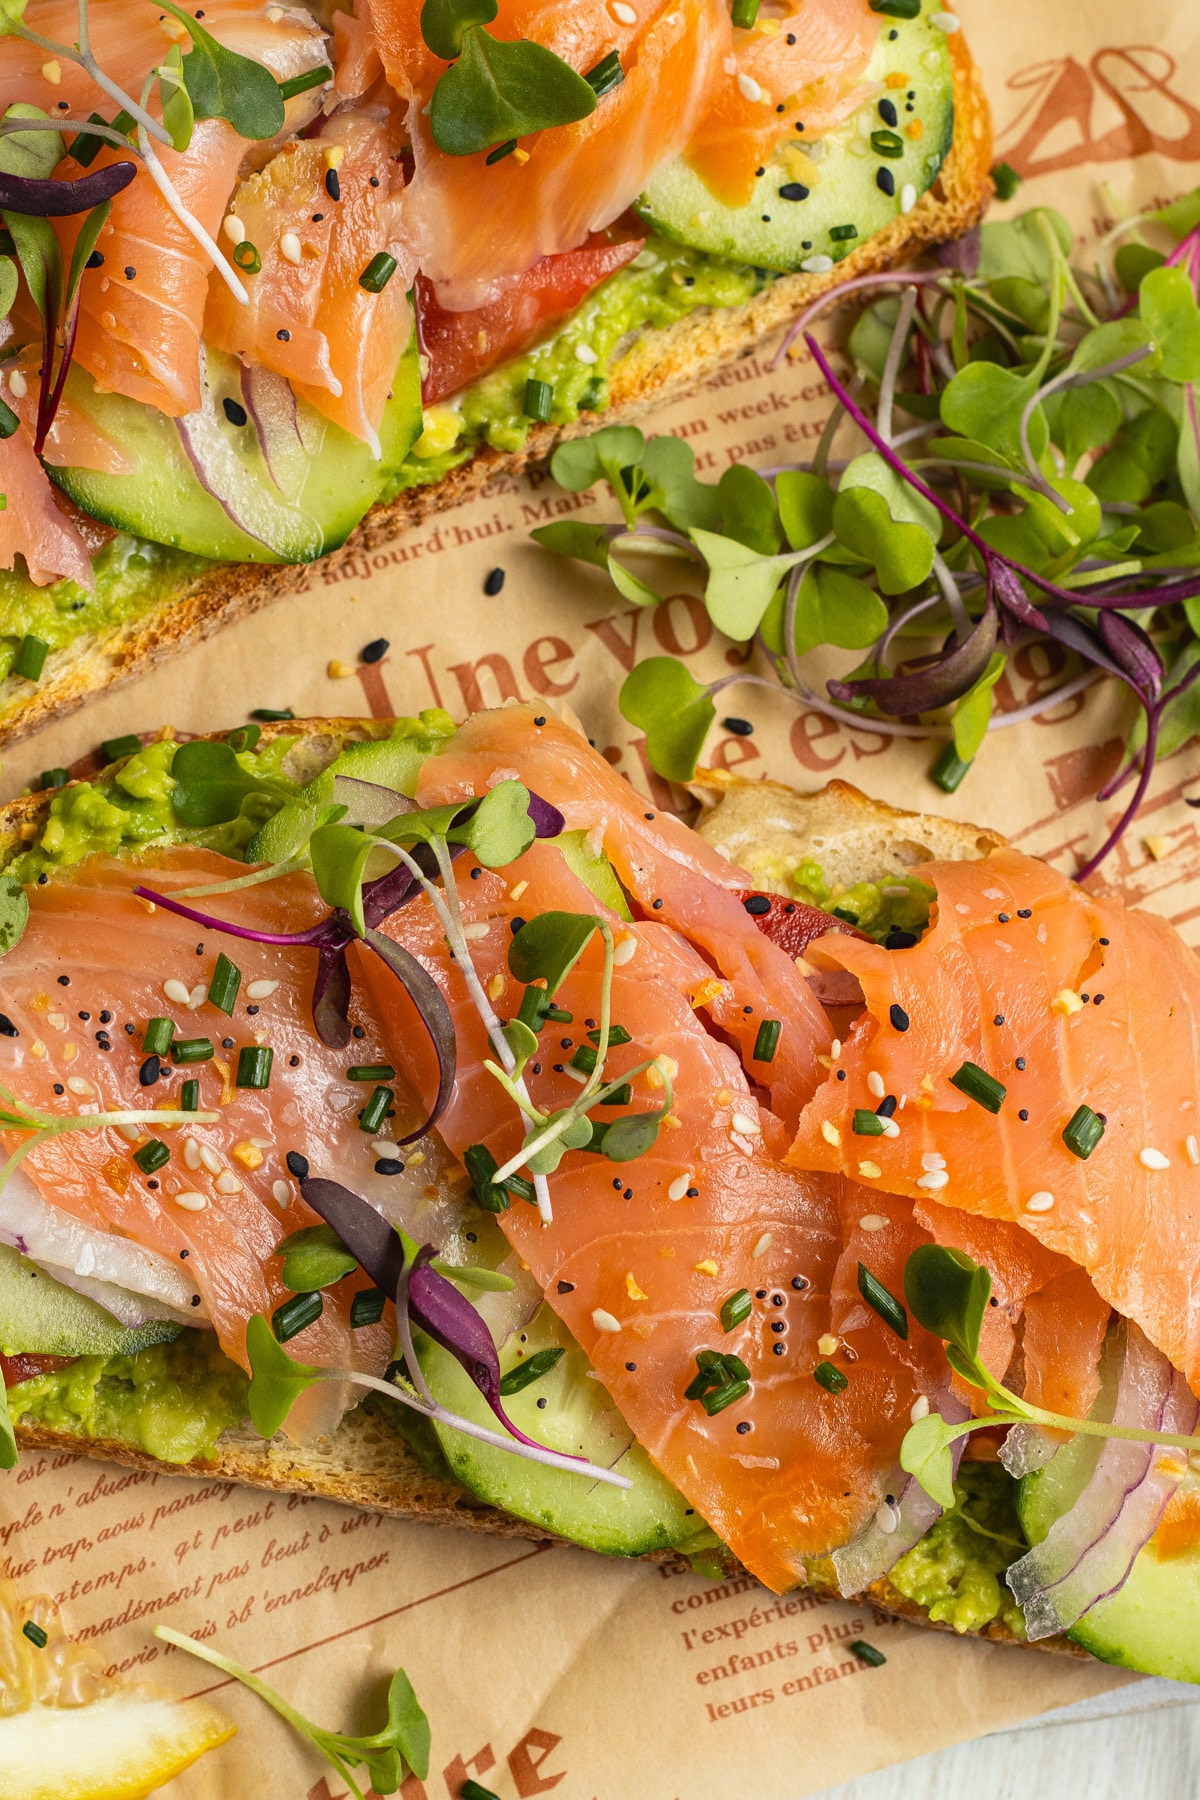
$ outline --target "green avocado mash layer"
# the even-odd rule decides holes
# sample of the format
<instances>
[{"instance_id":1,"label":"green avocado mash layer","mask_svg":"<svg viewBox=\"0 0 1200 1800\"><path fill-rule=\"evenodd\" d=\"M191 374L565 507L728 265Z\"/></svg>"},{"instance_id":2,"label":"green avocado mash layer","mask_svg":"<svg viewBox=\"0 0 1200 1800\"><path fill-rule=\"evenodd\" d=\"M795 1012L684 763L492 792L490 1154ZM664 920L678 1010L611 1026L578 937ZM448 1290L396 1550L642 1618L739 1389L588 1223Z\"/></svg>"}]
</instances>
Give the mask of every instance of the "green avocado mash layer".
<instances>
[{"instance_id":1,"label":"green avocado mash layer","mask_svg":"<svg viewBox=\"0 0 1200 1800\"><path fill-rule=\"evenodd\" d=\"M999 1616L1015 1637L1024 1639L1024 1617L1003 1580L1004 1570L1027 1550L1028 1542L1018 1519L1015 1501L1017 1484L1000 1464L964 1461L955 1484L955 1509L942 1515L922 1540L896 1563L887 1579L895 1590L923 1608L933 1622L950 1624L958 1634L980 1631Z\"/></svg>"}]
</instances>

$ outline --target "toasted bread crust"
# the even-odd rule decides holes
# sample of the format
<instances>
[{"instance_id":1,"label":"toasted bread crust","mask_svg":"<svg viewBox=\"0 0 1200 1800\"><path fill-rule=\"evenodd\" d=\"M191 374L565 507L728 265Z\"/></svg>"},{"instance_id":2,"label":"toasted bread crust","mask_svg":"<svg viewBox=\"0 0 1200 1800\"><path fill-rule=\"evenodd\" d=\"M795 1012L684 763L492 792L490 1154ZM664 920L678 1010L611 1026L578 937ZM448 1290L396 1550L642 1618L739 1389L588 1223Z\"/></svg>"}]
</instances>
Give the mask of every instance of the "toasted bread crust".
<instances>
[{"instance_id":1,"label":"toasted bread crust","mask_svg":"<svg viewBox=\"0 0 1200 1800\"><path fill-rule=\"evenodd\" d=\"M496 477L518 473L549 456L559 441L588 433L599 425L624 422L702 385L723 365L746 356L820 295L858 276L880 271L969 229L990 199L991 126L981 75L958 33L949 39L955 82L955 128L953 146L937 182L912 210L866 241L828 275L786 275L741 308L699 311L667 328L644 332L613 366L610 405L601 415L587 414L571 426L536 425L521 452L503 454L485 446L437 484L406 490L390 503L372 510L325 566L374 550L407 528L480 492ZM137 677L184 647L266 607L296 587L298 568L222 563L129 623L83 638L50 657L37 687L13 676L0 683L0 747L84 703L91 695Z\"/></svg>"}]
</instances>

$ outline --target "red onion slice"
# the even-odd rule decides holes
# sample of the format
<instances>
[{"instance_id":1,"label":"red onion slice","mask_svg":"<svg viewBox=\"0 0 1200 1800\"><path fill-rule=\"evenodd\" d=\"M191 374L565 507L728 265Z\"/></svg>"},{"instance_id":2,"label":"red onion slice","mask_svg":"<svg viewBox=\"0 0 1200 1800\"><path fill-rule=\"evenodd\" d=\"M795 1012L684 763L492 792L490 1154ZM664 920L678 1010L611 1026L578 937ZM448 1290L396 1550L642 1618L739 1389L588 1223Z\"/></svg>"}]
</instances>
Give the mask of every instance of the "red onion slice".
<instances>
[{"instance_id":1,"label":"red onion slice","mask_svg":"<svg viewBox=\"0 0 1200 1800\"><path fill-rule=\"evenodd\" d=\"M894 1497L891 1506L886 1500L855 1539L832 1554L840 1593L849 1599L888 1573L905 1553L914 1548L942 1515L942 1508L924 1491L919 1482L896 1466L888 1492ZM941 1395L931 1397L931 1407L953 1425L967 1419L968 1409L949 1387ZM965 1437L952 1446L953 1467L956 1475L967 1441Z\"/></svg>"},{"instance_id":2,"label":"red onion slice","mask_svg":"<svg viewBox=\"0 0 1200 1800\"><path fill-rule=\"evenodd\" d=\"M1006 1579L1024 1613L1029 1638L1034 1641L1068 1630L1090 1609L1122 1586L1137 1556L1153 1534L1187 1467L1180 1451L1117 1439L1099 1439L1078 1435L1056 1453L1055 1464L1078 1475L1080 1490L1072 1507L1055 1520L1046 1538L1007 1570ZM1109 1339L1102 1362L1101 1418L1109 1402L1112 1423L1172 1434L1190 1434L1195 1428L1200 1407L1183 1378L1132 1322L1125 1321Z\"/></svg>"}]
</instances>

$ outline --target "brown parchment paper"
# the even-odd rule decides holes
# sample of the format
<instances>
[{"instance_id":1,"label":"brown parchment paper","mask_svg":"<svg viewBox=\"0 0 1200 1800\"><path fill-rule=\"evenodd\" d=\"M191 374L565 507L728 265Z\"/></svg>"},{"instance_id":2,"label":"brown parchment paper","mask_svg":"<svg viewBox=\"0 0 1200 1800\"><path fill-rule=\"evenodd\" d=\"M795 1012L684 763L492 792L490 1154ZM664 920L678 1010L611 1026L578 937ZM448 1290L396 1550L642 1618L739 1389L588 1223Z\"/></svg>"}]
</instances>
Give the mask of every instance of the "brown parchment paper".
<instances>
[{"instance_id":1,"label":"brown parchment paper","mask_svg":"<svg viewBox=\"0 0 1200 1800\"><path fill-rule=\"evenodd\" d=\"M213 1673L156 1643L156 1622L200 1634L257 1669L324 1724L364 1728L397 1662L406 1666L434 1723L430 1777L406 1784L403 1800L444 1800L470 1775L507 1800L554 1792L559 1800L782 1800L1097 1692L1126 1678L1098 1665L961 1641L801 1593L779 1602L746 1579L716 1583L576 1552L412 1526L322 1503L35 1453L0 1484L0 1565L26 1589L60 1595L71 1624L118 1667L188 1693L211 1689ZM202 732L241 721L250 707L290 705L302 713L405 712L440 703L456 714L517 695L566 701L614 764L669 805L615 699L621 679L641 656L675 653L704 681L742 668L741 653L716 637L682 576L679 596L652 615L626 606L597 574L547 557L526 536L533 525L601 508L537 475L509 481L370 557L303 574L293 597L18 746L6 757L2 790L13 793L45 767L74 762L103 738L167 723ZM1062 208L1086 244L1126 211L1168 200L1200 182L1200 13L1192 0L961 0L960 13L989 79L1001 154L1028 178L1017 205L1047 202ZM1132 717L1104 685L990 738L960 793L946 797L924 779L937 748L846 727L757 687L728 688L721 713L751 719L752 737L715 731L709 761L813 788L836 774L894 803L979 819L1071 871L1117 815L1091 798L1117 758ZM744 360L653 424L687 438L710 479L737 457L766 468L811 454L828 401L806 357L773 372L763 354ZM1105 874L1200 942L1200 839L1183 796L1198 775L1194 746L1161 764L1141 821ZM225 1685L218 1698L242 1728L237 1738L171 1786L175 1800L340 1800L346 1789L257 1701ZM1051 648L1021 650L997 690L1001 709L1019 709L1062 678ZM864 1635L888 1655L884 1668L866 1671L845 1647ZM357 653L379 636L390 641L385 659L368 667ZM500 596L483 594L489 570L507 572ZM352 665L353 676L331 679L330 661Z\"/></svg>"}]
</instances>

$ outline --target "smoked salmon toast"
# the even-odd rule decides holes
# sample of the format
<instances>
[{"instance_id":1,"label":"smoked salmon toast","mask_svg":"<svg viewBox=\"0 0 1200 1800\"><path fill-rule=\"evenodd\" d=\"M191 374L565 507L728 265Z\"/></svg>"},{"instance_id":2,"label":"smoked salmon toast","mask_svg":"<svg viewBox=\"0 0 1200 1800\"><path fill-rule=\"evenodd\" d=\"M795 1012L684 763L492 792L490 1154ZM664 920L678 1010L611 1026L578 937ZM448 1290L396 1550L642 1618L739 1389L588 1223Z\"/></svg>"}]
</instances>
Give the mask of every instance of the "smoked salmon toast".
<instances>
[{"instance_id":1,"label":"smoked salmon toast","mask_svg":"<svg viewBox=\"0 0 1200 1800\"><path fill-rule=\"evenodd\" d=\"M0 1123L8 1159L0 1171L0 1464L39 1443L310 1493L401 1513L751 1574L779 1594L806 1583L995 1639L1078 1643L1110 1661L1197 1681L1200 1596L1197 1047L1200 969L1168 925L1076 885L985 831L891 812L838 785L813 798L710 775L699 831L649 805L566 720L516 704L466 720L309 721L179 744L169 731L92 779L10 804L0 821Z\"/></svg>"},{"instance_id":2,"label":"smoked salmon toast","mask_svg":"<svg viewBox=\"0 0 1200 1800\"><path fill-rule=\"evenodd\" d=\"M31 0L0 44L0 297L8 296L0 353L0 574L8 621L0 652L0 742L288 588L286 569L350 546L361 551L581 432L686 390L796 317L818 294L967 230L989 197L990 132L980 84L955 15L918 0L639 0L489 0L480 8L423 8L419 0L355 0L340 10L240 0L154 12L129 0L84 0L82 48L75 0Z\"/></svg>"}]
</instances>

